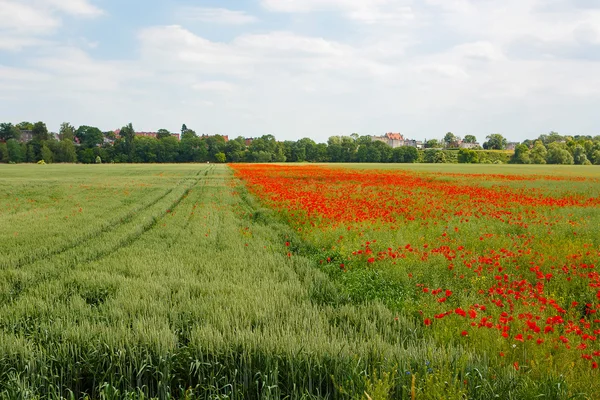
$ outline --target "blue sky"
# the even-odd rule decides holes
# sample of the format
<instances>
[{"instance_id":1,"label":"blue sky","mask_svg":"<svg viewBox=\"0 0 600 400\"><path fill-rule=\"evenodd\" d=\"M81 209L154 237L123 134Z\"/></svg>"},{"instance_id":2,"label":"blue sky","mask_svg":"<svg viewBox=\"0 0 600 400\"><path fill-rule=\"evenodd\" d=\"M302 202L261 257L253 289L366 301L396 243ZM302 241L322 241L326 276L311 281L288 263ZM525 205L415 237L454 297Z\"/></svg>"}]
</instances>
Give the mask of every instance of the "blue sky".
<instances>
[{"instance_id":1,"label":"blue sky","mask_svg":"<svg viewBox=\"0 0 600 400\"><path fill-rule=\"evenodd\" d=\"M600 2L596 0L251 0L240 1L126 0L0 0L0 121L44 120L53 131L63 122L93 125L109 131L132 121L136 130L179 129L183 122L200 133L256 136L271 133L281 140L308 137L321 141L338 134L379 134L391 131L416 139L440 138L449 130L460 136L473 133L482 141L487 134L499 132L511 140L521 140L554 130L564 134L600 134Z\"/></svg>"}]
</instances>

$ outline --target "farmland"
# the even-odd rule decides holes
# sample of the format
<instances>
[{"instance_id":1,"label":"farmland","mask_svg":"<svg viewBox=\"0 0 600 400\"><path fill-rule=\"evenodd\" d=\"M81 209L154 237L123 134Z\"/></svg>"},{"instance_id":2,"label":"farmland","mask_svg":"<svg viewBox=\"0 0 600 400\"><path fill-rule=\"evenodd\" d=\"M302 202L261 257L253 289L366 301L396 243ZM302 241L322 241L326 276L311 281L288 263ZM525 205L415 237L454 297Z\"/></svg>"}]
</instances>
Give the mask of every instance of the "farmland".
<instances>
[{"instance_id":1,"label":"farmland","mask_svg":"<svg viewBox=\"0 0 600 400\"><path fill-rule=\"evenodd\" d=\"M434 165L197 165L48 165L0 166L0 397L15 398L293 398L383 399L388 398L593 398L599 389L600 277L600 172L594 167Z\"/></svg>"}]
</instances>

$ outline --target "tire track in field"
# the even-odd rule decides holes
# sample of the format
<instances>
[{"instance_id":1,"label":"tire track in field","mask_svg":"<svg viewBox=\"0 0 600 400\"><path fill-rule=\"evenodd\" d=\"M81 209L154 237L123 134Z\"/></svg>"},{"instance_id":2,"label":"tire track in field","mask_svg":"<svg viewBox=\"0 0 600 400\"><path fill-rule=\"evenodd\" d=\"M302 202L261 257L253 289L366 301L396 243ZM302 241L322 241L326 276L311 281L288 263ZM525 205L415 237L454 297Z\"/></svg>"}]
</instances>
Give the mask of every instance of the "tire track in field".
<instances>
[{"instance_id":1,"label":"tire track in field","mask_svg":"<svg viewBox=\"0 0 600 400\"><path fill-rule=\"evenodd\" d=\"M198 181L198 177L203 170L201 170L191 177L184 177L174 186L170 188L151 201L128 211L127 213L108 222L100 229L83 235L65 246L38 255L28 256L22 258L16 262L8 263L4 263L0 262L0 269L9 268L22 268L33 264L39 261L60 255L83 245L91 241L100 235L114 231L136 218L136 214L141 213L157 204L162 200L187 181L191 179L196 179L196 184Z\"/></svg>"},{"instance_id":2,"label":"tire track in field","mask_svg":"<svg viewBox=\"0 0 600 400\"><path fill-rule=\"evenodd\" d=\"M193 183L187 188L169 206L164 208L158 215L150 216L142 225L135 228L132 232L125 234L124 238L116 244L83 257L74 257L64 258L60 264L60 268L63 272L79 264L96 262L108 256L121 249L130 246L140 239L143 235L155 227L169 212L173 212L189 194L190 192L203 178L200 174L205 170L200 170L193 179ZM68 256L67 251L57 255L57 257L64 256ZM81 244L70 249L72 251L85 244ZM79 254L75 250L75 255ZM42 262L46 260L39 260Z\"/></svg>"},{"instance_id":3,"label":"tire track in field","mask_svg":"<svg viewBox=\"0 0 600 400\"><path fill-rule=\"evenodd\" d=\"M180 230L177 234L173 236L172 240L170 240L167 246L167 249L170 249L188 229L192 219L193 215L191 213L187 216L183 225ZM206 188L208 181L208 177L213 174L215 167L212 165L205 171L204 175L206 178L202 180L202 184L198 193L201 194L206 190Z\"/></svg>"}]
</instances>

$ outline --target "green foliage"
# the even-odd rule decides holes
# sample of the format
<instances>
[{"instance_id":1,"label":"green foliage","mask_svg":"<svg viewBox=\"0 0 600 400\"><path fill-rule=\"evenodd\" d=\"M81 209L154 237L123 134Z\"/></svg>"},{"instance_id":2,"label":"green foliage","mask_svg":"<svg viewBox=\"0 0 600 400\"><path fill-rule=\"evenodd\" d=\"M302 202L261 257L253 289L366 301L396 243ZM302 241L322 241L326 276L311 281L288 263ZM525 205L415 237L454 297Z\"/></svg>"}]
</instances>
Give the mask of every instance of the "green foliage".
<instances>
[{"instance_id":1,"label":"green foliage","mask_svg":"<svg viewBox=\"0 0 600 400\"><path fill-rule=\"evenodd\" d=\"M440 143L437 139L430 139L425 142L425 147L429 149L434 149L442 147Z\"/></svg>"},{"instance_id":2,"label":"green foliage","mask_svg":"<svg viewBox=\"0 0 600 400\"><path fill-rule=\"evenodd\" d=\"M8 149L6 143L0 142L0 163L7 163L10 161Z\"/></svg>"},{"instance_id":3,"label":"green foliage","mask_svg":"<svg viewBox=\"0 0 600 400\"><path fill-rule=\"evenodd\" d=\"M6 144L7 145L8 157L10 162L20 163L25 161L26 145L24 144L20 144L17 140L13 139L9 139Z\"/></svg>"},{"instance_id":4,"label":"green foliage","mask_svg":"<svg viewBox=\"0 0 600 400\"><path fill-rule=\"evenodd\" d=\"M525 145L524 144L520 144L515 148L515 152L512 157L511 156L510 162L514 164L528 164L531 162L530 157L530 152L529 148Z\"/></svg>"},{"instance_id":5,"label":"green foliage","mask_svg":"<svg viewBox=\"0 0 600 400\"><path fill-rule=\"evenodd\" d=\"M416 163L419 157L419 153L417 149L413 147L407 146L398 147L393 149L392 156L390 161L397 163Z\"/></svg>"},{"instance_id":6,"label":"green foliage","mask_svg":"<svg viewBox=\"0 0 600 400\"><path fill-rule=\"evenodd\" d=\"M73 141L75 137L75 133L76 131L74 127L70 123L66 122L65 122L61 124L59 132L60 137L61 141Z\"/></svg>"},{"instance_id":7,"label":"green foliage","mask_svg":"<svg viewBox=\"0 0 600 400\"><path fill-rule=\"evenodd\" d=\"M157 132L157 139L162 139L171 137L171 133L166 129L159 129Z\"/></svg>"},{"instance_id":8,"label":"green foliage","mask_svg":"<svg viewBox=\"0 0 600 400\"><path fill-rule=\"evenodd\" d=\"M216 162L221 163L225 163L226 161L226 157L225 153L221 152L215 154L215 158Z\"/></svg>"},{"instance_id":9,"label":"green foliage","mask_svg":"<svg viewBox=\"0 0 600 400\"><path fill-rule=\"evenodd\" d=\"M53 154L52 152L46 144L44 143L41 148L41 153L40 151L42 161L45 161L45 163L52 163L53 161Z\"/></svg>"},{"instance_id":10,"label":"green foliage","mask_svg":"<svg viewBox=\"0 0 600 400\"><path fill-rule=\"evenodd\" d=\"M505 138L500 134L495 133L497 134L492 134L486 137L487 141L483 143L483 148L486 150L504 150L506 147L507 143L507 139Z\"/></svg>"},{"instance_id":11,"label":"green foliage","mask_svg":"<svg viewBox=\"0 0 600 400\"><path fill-rule=\"evenodd\" d=\"M548 147L547 158L546 160L548 164L564 164L569 165L574 164L574 159L570 152L566 149L566 145L558 142L552 142Z\"/></svg>"},{"instance_id":12,"label":"green foliage","mask_svg":"<svg viewBox=\"0 0 600 400\"><path fill-rule=\"evenodd\" d=\"M39 142L41 142L46 141L50 139L50 135L46 126L46 124L40 121L34 124L31 130L32 132L33 140Z\"/></svg>"},{"instance_id":13,"label":"green foliage","mask_svg":"<svg viewBox=\"0 0 600 400\"><path fill-rule=\"evenodd\" d=\"M475 150L467 149L460 149L458 153L458 162L461 163L478 163L479 157L478 158L478 154Z\"/></svg>"},{"instance_id":14,"label":"green foliage","mask_svg":"<svg viewBox=\"0 0 600 400\"><path fill-rule=\"evenodd\" d=\"M546 148L543 143L544 142L538 141L536 141L530 153L530 157L531 163L536 164L546 164L546 160L547 156L548 153Z\"/></svg>"},{"instance_id":15,"label":"green foliage","mask_svg":"<svg viewBox=\"0 0 600 400\"><path fill-rule=\"evenodd\" d=\"M79 139L81 145L85 148L92 148L102 144L104 136L100 129L96 127L84 126L80 126L75 133L75 137Z\"/></svg>"},{"instance_id":16,"label":"green foliage","mask_svg":"<svg viewBox=\"0 0 600 400\"><path fill-rule=\"evenodd\" d=\"M590 163L587 157L586 151L584 147L580 145L576 145L573 149L573 155L574 163L577 165L586 165L590 164Z\"/></svg>"},{"instance_id":17,"label":"green foliage","mask_svg":"<svg viewBox=\"0 0 600 400\"><path fill-rule=\"evenodd\" d=\"M22 131L25 130L30 131L34 129L34 124L31 123L26 121L24 121L17 124L16 125L17 128Z\"/></svg>"},{"instance_id":18,"label":"green foliage","mask_svg":"<svg viewBox=\"0 0 600 400\"><path fill-rule=\"evenodd\" d=\"M473 135L465 135L463 142L468 143L477 143L477 138Z\"/></svg>"},{"instance_id":19,"label":"green foliage","mask_svg":"<svg viewBox=\"0 0 600 400\"><path fill-rule=\"evenodd\" d=\"M5 142L11 139L19 139L21 134L18 128L13 125L14 124L8 123L0 123L0 142Z\"/></svg>"}]
</instances>

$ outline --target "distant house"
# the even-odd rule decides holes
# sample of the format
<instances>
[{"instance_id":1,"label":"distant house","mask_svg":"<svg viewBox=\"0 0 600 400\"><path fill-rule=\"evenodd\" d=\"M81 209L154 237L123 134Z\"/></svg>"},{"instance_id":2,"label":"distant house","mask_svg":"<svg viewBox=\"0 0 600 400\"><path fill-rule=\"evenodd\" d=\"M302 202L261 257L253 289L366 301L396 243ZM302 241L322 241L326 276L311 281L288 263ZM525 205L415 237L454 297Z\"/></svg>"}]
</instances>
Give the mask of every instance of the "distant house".
<instances>
[{"instance_id":1,"label":"distant house","mask_svg":"<svg viewBox=\"0 0 600 400\"><path fill-rule=\"evenodd\" d=\"M30 130L21 130L20 132L21 134L19 140L19 142L24 143L26 143L32 140L33 138L33 132Z\"/></svg>"},{"instance_id":2,"label":"distant house","mask_svg":"<svg viewBox=\"0 0 600 400\"><path fill-rule=\"evenodd\" d=\"M380 141L384 143L393 148L405 146L405 140L402 134L398 133L387 133L382 136L371 136L371 141Z\"/></svg>"},{"instance_id":3,"label":"distant house","mask_svg":"<svg viewBox=\"0 0 600 400\"><path fill-rule=\"evenodd\" d=\"M506 150L514 151L516 148L520 143L518 142L508 142L506 146Z\"/></svg>"},{"instance_id":4,"label":"distant house","mask_svg":"<svg viewBox=\"0 0 600 400\"><path fill-rule=\"evenodd\" d=\"M223 137L225 142L228 142L229 140L229 139L228 135L219 135L217 136L221 136ZM216 136L218 135L208 135L204 134L200 137L203 138L207 138Z\"/></svg>"},{"instance_id":5,"label":"distant house","mask_svg":"<svg viewBox=\"0 0 600 400\"><path fill-rule=\"evenodd\" d=\"M480 144L476 142L474 143L469 143L462 141L460 143L459 141L458 147L461 149L475 149L480 147Z\"/></svg>"},{"instance_id":6,"label":"distant house","mask_svg":"<svg viewBox=\"0 0 600 400\"><path fill-rule=\"evenodd\" d=\"M419 141L407 139L400 133L387 133L382 136L371 136L371 141L380 141L384 143L393 148L401 147L406 146L414 147L419 149L424 147L422 141Z\"/></svg>"},{"instance_id":7,"label":"distant house","mask_svg":"<svg viewBox=\"0 0 600 400\"><path fill-rule=\"evenodd\" d=\"M254 140L254 138L246 138L244 139L245 143L245 146L248 147L251 145Z\"/></svg>"},{"instance_id":8,"label":"distant house","mask_svg":"<svg viewBox=\"0 0 600 400\"><path fill-rule=\"evenodd\" d=\"M135 132L136 137L137 136L146 137L152 137L156 138L158 136L158 132ZM181 140L181 134L177 133L171 133L171 137L172 136L178 139L176 140ZM114 133L116 138L121 138L120 134L121 130L119 129L118 129L114 131ZM106 138L105 141L106 143Z\"/></svg>"}]
</instances>

